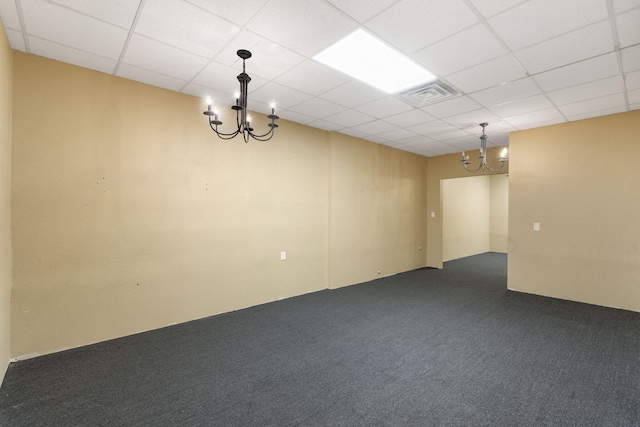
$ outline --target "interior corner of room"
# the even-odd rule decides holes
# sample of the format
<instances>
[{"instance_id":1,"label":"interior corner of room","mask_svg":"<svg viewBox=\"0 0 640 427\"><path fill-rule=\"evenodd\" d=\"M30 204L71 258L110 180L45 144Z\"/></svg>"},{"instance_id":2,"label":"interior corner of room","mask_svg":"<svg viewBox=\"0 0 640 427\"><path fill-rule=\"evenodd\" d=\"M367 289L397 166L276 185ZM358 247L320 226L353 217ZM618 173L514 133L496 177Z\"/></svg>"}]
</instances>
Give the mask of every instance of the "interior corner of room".
<instances>
[{"instance_id":1,"label":"interior corner of room","mask_svg":"<svg viewBox=\"0 0 640 427\"><path fill-rule=\"evenodd\" d=\"M211 130L202 124L201 99L11 49L0 27L0 379L11 361L47 354L326 289L335 289L425 267L442 268L445 261L487 251L508 252L508 286L509 290L640 312L640 205L637 198L640 170L632 160L640 156L640 110L512 132L509 137L510 161L504 172L471 178L460 165L459 154L426 157L340 133L283 120L276 136L265 144L211 144ZM266 118L258 113L255 121L266 123Z\"/></svg>"}]
</instances>

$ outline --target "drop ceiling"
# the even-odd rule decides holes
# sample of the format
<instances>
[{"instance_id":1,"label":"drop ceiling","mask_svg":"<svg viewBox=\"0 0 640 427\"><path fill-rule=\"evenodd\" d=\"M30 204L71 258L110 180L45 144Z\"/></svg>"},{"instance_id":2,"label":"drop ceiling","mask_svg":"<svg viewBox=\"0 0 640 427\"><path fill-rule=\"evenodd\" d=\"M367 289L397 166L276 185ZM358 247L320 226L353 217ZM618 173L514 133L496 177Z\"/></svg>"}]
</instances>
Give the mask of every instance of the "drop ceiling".
<instances>
[{"instance_id":1,"label":"drop ceiling","mask_svg":"<svg viewBox=\"0 0 640 427\"><path fill-rule=\"evenodd\" d=\"M211 96L216 104L230 105L238 85L236 78L242 67L235 51L248 48L254 55L247 62L247 72L252 78L249 88L249 109L267 114L270 103L276 101L281 118L330 131L336 131L425 156L436 156L479 147L480 122L488 122L489 145L507 145L508 132L640 109L640 0L213 0L0 0L0 14L11 48L198 97ZM361 27L436 74L441 82L453 88L458 95L418 107L400 97L383 93L311 59L314 55Z\"/></svg>"}]
</instances>

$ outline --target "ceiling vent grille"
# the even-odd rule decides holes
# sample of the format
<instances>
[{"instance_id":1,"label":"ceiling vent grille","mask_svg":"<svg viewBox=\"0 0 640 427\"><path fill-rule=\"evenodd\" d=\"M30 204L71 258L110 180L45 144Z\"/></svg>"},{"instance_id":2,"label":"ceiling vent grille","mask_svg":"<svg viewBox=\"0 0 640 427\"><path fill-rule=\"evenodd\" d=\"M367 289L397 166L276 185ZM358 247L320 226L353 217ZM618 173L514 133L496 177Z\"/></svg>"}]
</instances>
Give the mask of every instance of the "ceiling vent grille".
<instances>
[{"instance_id":1,"label":"ceiling vent grille","mask_svg":"<svg viewBox=\"0 0 640 427\"><path fill-rule=\"evenodd\" d=\"M415 107L421 107L446 100L461 95L458 91L450 86L439 80L438 80L414 87L399 93L397 96L404 101Z\"/></svg>"}]
</instances>

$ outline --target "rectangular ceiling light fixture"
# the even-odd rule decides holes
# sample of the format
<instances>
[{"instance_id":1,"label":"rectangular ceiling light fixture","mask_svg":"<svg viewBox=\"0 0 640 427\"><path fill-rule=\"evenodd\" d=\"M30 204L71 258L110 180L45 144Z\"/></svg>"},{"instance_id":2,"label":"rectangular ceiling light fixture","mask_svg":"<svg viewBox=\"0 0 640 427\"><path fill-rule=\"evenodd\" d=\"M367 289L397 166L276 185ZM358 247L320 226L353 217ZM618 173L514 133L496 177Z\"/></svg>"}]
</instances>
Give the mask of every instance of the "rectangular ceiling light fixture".
<instances>
[{"instance_id":1,"label":"rectangular ceiling light fixture","mask_svg":"<svg viewBox=\"0 0 640 427\"><path fill-rule=\"evenodd\" d=\"M312 58L351 76L390 94L399 92L409 88L435 80L437 77L430 72L361 29L360 28Z\"/></svg>"}]
</instances>

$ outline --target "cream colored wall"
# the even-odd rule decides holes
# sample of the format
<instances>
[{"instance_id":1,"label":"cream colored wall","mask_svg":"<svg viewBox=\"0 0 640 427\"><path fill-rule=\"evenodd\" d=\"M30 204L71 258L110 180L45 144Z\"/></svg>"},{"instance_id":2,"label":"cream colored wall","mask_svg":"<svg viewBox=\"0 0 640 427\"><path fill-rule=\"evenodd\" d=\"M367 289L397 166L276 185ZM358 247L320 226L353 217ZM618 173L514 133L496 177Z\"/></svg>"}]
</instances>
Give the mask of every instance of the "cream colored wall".
<instances>
[{"instance_id":1,"label":"cream colored wall","mask_svg":"<svg viewBox=\"0 0 640 427\"><path fill-rule=\"evenodd\" d=\"M490 251L490 212L491 193L490 176L483 175L470 177L442 180L443 252L443 261L451 260L486 252Z\"/></svg>"},{"instance_id":2,"label":"cream colored wall","mask_svg":"<svg viewBox=\"0 0 640 427\"><path fill-rule=\"evenodd\" d=\"M426 199L425 187L427 158L337 133L331 133L331 186L330 255L331 287L336 288L426 266L425 265L426 225L425 203Z\"/></svg>"},{"instance_id":3,"label":"cream colored wall","mask_svg":"<svg viewBox=\"0 0 640 427\"><path fill-rule=\"evenodd\" d=\"M0 23L0 383L1 385L10 357L10 307L12 283L11 213L10 207L11 185L11 157L12 121L12 53L7 40L4 29Z\"/></svg>"},{"instance_id":4,"label":"cream colored wall","mask_svg":"<svg viewBox=\"0 0 640 427\"><path fill-rule=\"evenodd\" d=\"M14 358L46 353L108 339L327 288L328 206L328 138L326 132L283 121L275 138L268 143L219 140L208 127L199 99L38 57L14 53L13 182L14 284L13 292L11 353ZM256 128L266 127L263 116L253 115ZM280 251L287 251L287 261L280 261Z\"/></svg>"},{"instance_id":5,"label":"cream colored wall","mask_svg":"<svg viewBox=\"0 0 640 427\"><path fill-rule=\"evenodd\" d=\"M490 251L495 252L504 253L508 253L508 210L509 188L509 181L508 174L490 175L490 220L489 231Z\"/></svg>"},{"instance_id":6,"label":"cream colored wall","mask_svg":"<svg viewBox=\"0 0 640 427\"><path fill-rule=\"evenodd\" d=\"M443 268L442 190L441 192L442 179L447 179L473 176L463 168L460 161L461 154L452 154L433 157L428 158L427 179L427 266L437 268ZM500 152L500 148L496 147L492 147L487 150L490 164L497 164ZM466 151L471 159L477 158L478 150L472 151ZM499 173L505 173L509 172L509 163L507 163ZM486 176L494 173L486 172Z\"/></svg>"},{"instance_id":7,"label":"cream colored wall","mask_svg":"<svg viewBox=\"0 0 640 427\"><path fill-rule=\"evenodd\" d=\"M513 290L624 309L640 311L640 171L635 160L640 158L640 110L631 112L513 133L510 138L509 217L509 246L508 287ZM540 231L533 231L533 222L540 222Z\"/></svg>"},{"instance_id":8,"label":"cream colored wall","mask_svg":"<svg viewBox=\"0 0 640 427\"><path fill-rule=\"evenodd\" d=\"M314 291L353 284L385 275L425 266L426 158L350 137L283 121L274 139L267 143L218 140L206 124L202 102L195 98L38 57L16 52L14 64L13 170L14 284L12 307L11 356L20 358L52 352ZM253 114L256 127L266 127L264 116ZM287 261L280 261L280 251L287 251Z\"/></svg>"}]
</instances>

